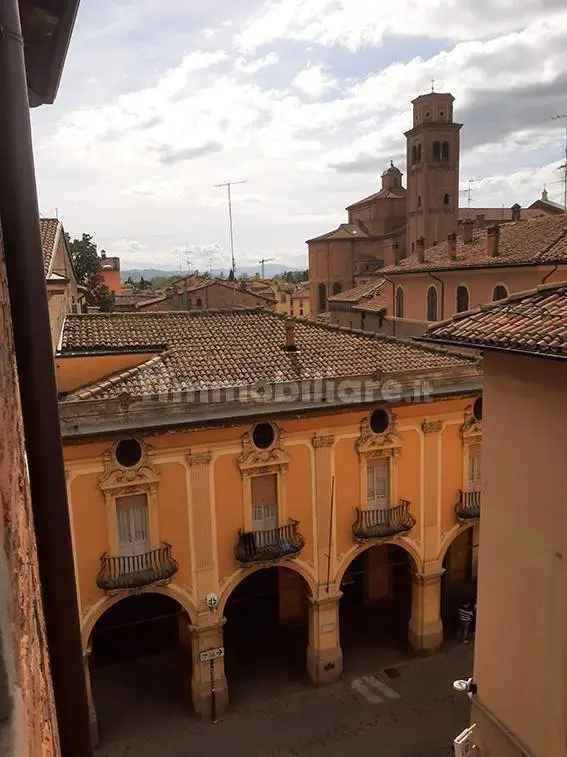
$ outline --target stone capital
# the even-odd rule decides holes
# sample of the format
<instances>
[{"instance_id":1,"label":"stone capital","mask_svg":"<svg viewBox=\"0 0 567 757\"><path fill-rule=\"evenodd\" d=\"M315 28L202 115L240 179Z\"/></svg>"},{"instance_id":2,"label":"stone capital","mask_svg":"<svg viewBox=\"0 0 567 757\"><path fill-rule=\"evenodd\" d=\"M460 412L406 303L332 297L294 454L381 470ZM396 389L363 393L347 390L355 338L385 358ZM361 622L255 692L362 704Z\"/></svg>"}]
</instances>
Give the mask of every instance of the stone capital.
<instances>
[{"instance_id":1,"label":"stone capital","mask_svg":"<svg viewBox=\"0 0 567 757\"><path fill-rule=\"evenodd\" d=\"M441 431L443 426L443 422L439 420L437 421L424 421L421 428L424 434L437 433Z\"/></svg>"},{"instance_id":2,"label":"stone capital","mask_svg":"<svg viewBox=\"0 0 567 757\"><path fill-rule=\"evenodd\" d=\"M328 447L332 447L335 440L335 436L328 434L330 435L322 435L318 436L318 435L313 436L312 440L312 444L314 448Z\"/></svg>"},{"instance_id":3,"label":"stone capital","mask_svg":"<svg viewBox=\"0 0 567 757\"><path fill-rule=\"evenodd\" d=\"M187 462L190 466L197 465L207 465L211 462L212 456L211 451L200 451L194 453L190 451L186 457Z\"/></svg>"}]
</instances>

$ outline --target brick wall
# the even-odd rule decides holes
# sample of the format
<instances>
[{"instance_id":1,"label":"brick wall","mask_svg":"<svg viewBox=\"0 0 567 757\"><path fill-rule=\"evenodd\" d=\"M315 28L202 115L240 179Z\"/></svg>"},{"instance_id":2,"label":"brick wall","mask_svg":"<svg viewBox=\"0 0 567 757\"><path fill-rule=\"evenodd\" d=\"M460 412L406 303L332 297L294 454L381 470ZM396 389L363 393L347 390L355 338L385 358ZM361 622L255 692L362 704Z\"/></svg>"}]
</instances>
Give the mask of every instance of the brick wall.
<instances>
[{"instance_id":1,"label":"brick wall","mask_svg":"<svg viewBox=\"0 0 567 757\"><path fill-rule=\"evenodd\" d=\"M3 423L0 438L0 754L21 757L53 757L60 755L40 592L35 538L26 470L20 405L17 386L10 313L0 229L0 417Z\"/></svg>"}]
</instances>

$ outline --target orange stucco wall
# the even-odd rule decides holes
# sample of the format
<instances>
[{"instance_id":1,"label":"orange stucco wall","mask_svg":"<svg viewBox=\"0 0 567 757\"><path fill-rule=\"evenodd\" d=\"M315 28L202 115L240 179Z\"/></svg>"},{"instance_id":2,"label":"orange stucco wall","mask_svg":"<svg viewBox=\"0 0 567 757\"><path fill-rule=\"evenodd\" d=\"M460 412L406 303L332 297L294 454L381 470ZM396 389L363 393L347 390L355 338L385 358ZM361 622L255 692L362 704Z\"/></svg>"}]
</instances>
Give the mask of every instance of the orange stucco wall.
<instances>
[{"instance_id":1,"label":"orange stucco wall","mask_svg":"<svg viewBox=\"0 0 567 757\"><path fill-rule=\"evenodd\" d=\"M434 276L444 282L444 299L443 312L441 312L441 283L428 275L420 274L391 276L392 280L404 289L404 318L415 321L425 322L427 318L427 292L430 286L437 287L439 320L448 318L456 314L456 287L463 285L467 287L469 292L469 309L492 302L494 289L498 285L504 285L510 294L535 288L542 283L545 276L551 273L546 283L567 280L567 265L552 273L552 267L539 268L537 267L529 268L465 271L454 273L445 273L435 272ZM388 314L391 315L392 306L388 302Z\"/></svg>"},{"instance_id":2,"label":"orange stucco wall","mask_svg":"<svg viewBox=\"0 0 567 757\"><path fill-rule=\"evenodd\" d=\"M111 291L116 292L121 291L122 287L121 279L120 275L120 271L116 270L108 270L102 269L100 273L104 283Z\"/></svg>"},{"instance_id":3,"label":"orange stucco wall","mask_svg":"<svg viewBox=\"0 0 567 757\"><path fill-rule=\"evenodd\" d=\"M154 357L156 353L132 353L126 354L91 356L57 357L55 361L57 386L60 393L65 394L81 387L87 386L113 374L141 364Z\"/></svg>"},{"instance_id":4,"label":"orange stucco wall","mask_svg":"<svg viewBox=\"0 0 567 757\"><path fill-rule=\"evenodd\" d=\"M565 653L567 642L567 509L564 502L567 489L567 392L567 366L556 361L487 353L485 361L483 475L483 510L479 558L479 587L477 633L475 653L475 679L478 685L478 702L532 754L556 757L566 754L567 714L567 667ZM474 716L482 719L479 737L483 752L490 756L528 753L510 750L509 740L479 712Z\"/></svg>"}]
</instances>

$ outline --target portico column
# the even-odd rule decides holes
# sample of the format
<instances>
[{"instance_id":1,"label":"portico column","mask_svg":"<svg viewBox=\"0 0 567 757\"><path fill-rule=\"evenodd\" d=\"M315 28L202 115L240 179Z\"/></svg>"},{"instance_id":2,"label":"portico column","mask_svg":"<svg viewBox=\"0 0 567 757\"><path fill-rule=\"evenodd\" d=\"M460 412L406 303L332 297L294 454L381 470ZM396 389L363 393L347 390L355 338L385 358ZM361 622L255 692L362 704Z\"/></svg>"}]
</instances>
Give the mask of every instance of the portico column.
<instances>
[{"instance_id":1,"label":"portico column","mask_svg":"<svg viewBox=\"0 0 567 757\"><path fill-rule=\"evenodd\" d=\"M336 567L335 521L332 498L333 453L334 435L314 435L312 442L314 448L315 468L315 505L317 529L316 537L317 541L317 580L320 586L326 585L329 578L333 579Z\"/></svg>"},{"instance_id":2,"label":"portico column","mask_svg":"<svg viewBox=\"0 0 567 757\"><path fill-rule=\"evenodd\" d=\"M89 723L90 727L91 741L93 748L97 747L99 743L99 733L97 713L92 692L90 669L90 659L92 651L89 646L83 653L83 660L86 692L87 696L87 701L89 716Z\"/></svg>"},{"instance_id":3,"label":"portico column","mask_svg":"<svg viewBox=\"0 0 567 757\"><path fill-rule=\"evenodd\" d=\"M190 512L191 526L194 533L195 557L197 589L200 608L206 609L205 598L208 593L216 593L218 589L217 566L215 556L215 536L213 528L213 505L210 487L210 473L211 453L207 451L191 451L187 456L190 473Z\"/></svg>"},{"instance_id":4,"label":"portico column","mask_svg":"<svg viewBox=\"0 0 567 757\"><path fill-rule=\"evenodd\" d=\"M319 685L335 681L342 675L343 663L342 650L340 644L339 611L339 602L342 595L340 594L318 598L309 597L309 643L307 651L307 671L313 683Z\"/></svg>"},{"instance_id":5,"label":"portico column","mask_svg":"<svg viewBox=\"0 0 567 757\"><path fill-rule=\"evenodd\" d=\"M442 572L420 573L414 572L412 576L412 611L408 634L410 643L415 651L425 653L432 653L440 647L443 641L443 626L440 613L441 585Z\"/></svg>"},{"instance_id":6,"label":"portico column","mask_svg":"<svg viewBox=\"0 0 567 757\"><path fill-rule=\"evenodd\" d=\"M211 696L211 662L201 662L200 653L213 648L223 647L223 627L225 618L207 625L191 626L192 668L192 677L191 688L193 705L196 713L205 718L210 717L212 705ZM215 707L217 715L221 715L226 709L228 705L228 690L224 666L224 656L214 660L212 664L215 693Z\"/></svg>"}]
</instances>

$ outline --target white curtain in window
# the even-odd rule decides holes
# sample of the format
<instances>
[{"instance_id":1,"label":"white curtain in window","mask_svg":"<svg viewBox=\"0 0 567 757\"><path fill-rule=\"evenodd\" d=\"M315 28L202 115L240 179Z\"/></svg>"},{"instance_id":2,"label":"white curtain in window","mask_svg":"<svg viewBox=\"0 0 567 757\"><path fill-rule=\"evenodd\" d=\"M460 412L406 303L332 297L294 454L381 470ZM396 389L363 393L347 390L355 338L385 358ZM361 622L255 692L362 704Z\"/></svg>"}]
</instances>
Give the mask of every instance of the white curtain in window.
<instances>
[{"instance_id":1,"label":"white curtain in window","mask_svg":"<svg viewBox=\"0 0 567 757\"><path fill-rule=\"evenodd\" d=\"M117 499L117 513L120 555L136 555L149 551L148 517L147 496L143 494L122 497Z\"/></svg>"},{"instance_id":2,"label":"white curtain in window","mask_svg":"<svg viewBox=\"0 0 567 757\"><path fill-rule=\"evenodd\" d=\"M277 477L275 473L270 475L256 476L252 477L252 529L256 531L275 529L278 525L277 486Z\"/></svg>"},{"instance_id":3,"label":"white curtain in window","mask_svg":"<svg viewBox=\"0 0 567 757\"><path fill-rule=\"evenodd\" d=\"M367 467L367 504L368 508L386 508L390 506L390 463L388 459L369 461Z\"/></svg>"}]
</instances>

